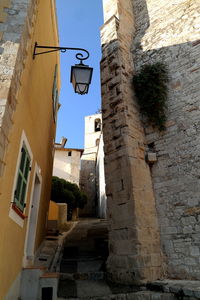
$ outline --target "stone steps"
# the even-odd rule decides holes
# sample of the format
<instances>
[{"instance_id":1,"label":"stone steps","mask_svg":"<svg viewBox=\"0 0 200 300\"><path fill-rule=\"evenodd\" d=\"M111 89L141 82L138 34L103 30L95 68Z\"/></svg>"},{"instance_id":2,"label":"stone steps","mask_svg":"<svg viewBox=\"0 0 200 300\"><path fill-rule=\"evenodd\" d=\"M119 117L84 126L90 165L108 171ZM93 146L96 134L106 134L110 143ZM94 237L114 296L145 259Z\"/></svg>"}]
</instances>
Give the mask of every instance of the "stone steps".
<instances>
[{"instance_id":1,"label":"stone steps","mask_svg":"<svg viewBox=\"0 0 200 300\"><path fill-rule=\"evenodd\" d=\"M190 299L190 297L193 299L200 299L200 281L194 280L173 280L167 279L165 280L152 282L146 285L149 290L162 292L165 293L173 293L177 298L182 299Z\"/></svg>"},{"instance_id":2,"label":"stone steps","mask_svg":"<svg viewBox=\"0 0 200 300\"><path fill-rule=\"evenodd\" d=\"M80 279L74 280L63 278L64 279L60 279L58 291L58 297L62 299L71 299L69 298L76 299L94 299L100 297L108 297L104 299L110 299L111 295L119 295L123 294L123 295L132 293L138 291L138 287L132 286L128 286L118 285L110 283L103 279L97 280L99 279L91 280L93 279L87 280L88 279L82 280ZM116 298L111 298L114 299Z\"/></svg>"},{"instance_id":3,"label":"stone steps","mask_svg":"<svg viewBox=\"0 0 200 300\"><path fill-rule=\"evenodd\" d=\"M64 279L75 280L101 280L105 279L105 272L77 272L75 273L60 273L60 280L66 280Z\"/></svg>"},{"instance_id":4,"label":"stone steps","mask_svg":"<svg viewBox=\"0 0 200 300\"><path fill-rule=\"evenodd\" d=\"M75 231L66 240L63 247L60 268L60 274L58 290L58 297L65 299L72 298L72 299L85 298L91 299L94 297L102 297L113 294L105 280L105 263L108 252L107 230L103 224L103 227L100 221L94 221L91 223L86 221L77 226Z\"/></svg>"},{"instance_id":5,"label":"stone steps","mask_svg":"<svg viewBox=\"0 0 200 300\"><path fill-rule=\"evenodd\" d=\"M74 298L75 297L63 298L61 297L56 300L60 300L104 300L177 300L177 298L172 294L165 293L165 294L157 292L145 291L141 291L137 292L124 293L114 294L110 294L102 296L95 296L91 297L91 296L82 297L78 297Z\"/></svg>"}]
</instances>

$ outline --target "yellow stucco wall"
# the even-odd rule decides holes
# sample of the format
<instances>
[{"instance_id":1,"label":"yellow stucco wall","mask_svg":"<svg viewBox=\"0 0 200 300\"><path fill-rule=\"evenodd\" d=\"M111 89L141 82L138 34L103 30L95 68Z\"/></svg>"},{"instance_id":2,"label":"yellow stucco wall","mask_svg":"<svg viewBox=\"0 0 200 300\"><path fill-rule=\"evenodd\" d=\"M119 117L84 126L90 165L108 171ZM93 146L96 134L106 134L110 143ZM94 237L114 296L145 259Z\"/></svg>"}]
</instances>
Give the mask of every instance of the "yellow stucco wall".
<instances>
[{"instance_id":1,"label":"yellow stucco wall","mask_svg":"<svg viewBox=\"0 0 200 300\"><path fill-rule=\"evenodd\" d=\"M1 0L0 7L0 23L3 23L5 20L7 16L6 11L5 13L4 8L6 8L10 7L10 5L11 1L9 0ZM0 38L1 36L1 31L0 33Z\"/></svg>"},{"instance_id":2,"label":"yellow stucco wall","mask_svg":"<svg viewBox=\"0 0 200 300\"><path fill-rule=\"evenodd\" d=\"M1 212L0 225L0 299L4 299L15 279L22 269L22 263L24 252L24 246L27 227L27 217L24 221L23 229L9 217L9 213L12 200L13 185L22 132L24 130L33 154L33 159L27 192L27 204L24 215L28 216L31 191L33 184L33 174L36 162L39 166L41 170L42 184L40 205L38 217L37 229L35 245L35 251L39 246L44 236L45 232L46 220L49 202L53 158L52 155L52 147L55 131L55 124L53 119L52 90L54 76L55 64L59 64L59 58L58 53L53 53L39 56L33 61L32 54L35 41L39 44L50 45L57 45L58 41L55 16L53 11L54 1L44 0L40 0L38 10L35 29L31 38L31 48L28 49L28 56L25 63L25 68L21 80L21 88L19 92L16 110L13 116L13 125L9 137L9 142L5 158L6 162L5 174L1 180L0 211Z\"/></svg>"},{"instance_id":3,"label":"yellow stucco wall","mask_svg":"<svg viewBox=\"0 0 200 300\"><path fill-rule=\"evenodd\" d=\"M50 201L49 205L49 209L48 220L58 220L59 214L59 210L58 206L55 202L51 201Z\"/></svg>"}]
</instances>

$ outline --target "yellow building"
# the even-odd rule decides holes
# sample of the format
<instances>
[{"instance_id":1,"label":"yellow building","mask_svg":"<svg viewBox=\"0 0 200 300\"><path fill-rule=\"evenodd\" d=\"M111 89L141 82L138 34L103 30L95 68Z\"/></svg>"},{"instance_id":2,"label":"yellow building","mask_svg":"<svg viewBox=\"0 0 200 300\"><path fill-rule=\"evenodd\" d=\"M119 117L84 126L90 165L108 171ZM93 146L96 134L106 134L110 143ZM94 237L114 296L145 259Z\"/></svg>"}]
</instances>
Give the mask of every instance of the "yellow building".
<instances>
[{"instance_id":1,"label":"yellow building","mask_svg":"<svg viewBox=\"0 0 200 300\"><path fill-rule=\"evenodd\" d=\"M21 267L30 266L45 234L52 172L53 156L53 150L56 122L56 115L58 103L58 92L60 87L59 70L59 56L58 52L37 56L33 61L33 52L35 41L42 45L58 45L57 23L55 13L55 5L54 0L27 1L29 5L20 5L19 1L1 0L0 9L0 23L4 23L4 31L0 32L0 162L0 285L0 300L14 300L19 296ZM13 31L13 21L16 25Z\"/></svg>"}]
</instances>

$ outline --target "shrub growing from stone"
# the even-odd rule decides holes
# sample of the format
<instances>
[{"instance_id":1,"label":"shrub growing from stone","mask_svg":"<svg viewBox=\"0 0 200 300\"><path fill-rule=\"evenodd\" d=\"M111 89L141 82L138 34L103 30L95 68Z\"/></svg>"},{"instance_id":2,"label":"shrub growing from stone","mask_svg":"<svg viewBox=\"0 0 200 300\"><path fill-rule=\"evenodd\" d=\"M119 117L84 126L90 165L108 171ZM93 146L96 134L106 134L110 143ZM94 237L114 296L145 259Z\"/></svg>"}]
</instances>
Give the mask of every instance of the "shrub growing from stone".
<instances>
[{"instance_id":1,"label":"shrub growing from stone","mask_svg":"<svg viewBox=\"0 0 200 300\"><path fill-rule=\"evenodd\" d=\"M133 80L133 84L138 102L140 107L141 113L147 117L148 121L152 126L156 127L160 130L165 130L166 114L167 103L168 87L168 80L169 82L168 74L168 70L165 64L158 62L157 63L144 65L139 72L134 75Z\"/></svg>"}]
</instances>

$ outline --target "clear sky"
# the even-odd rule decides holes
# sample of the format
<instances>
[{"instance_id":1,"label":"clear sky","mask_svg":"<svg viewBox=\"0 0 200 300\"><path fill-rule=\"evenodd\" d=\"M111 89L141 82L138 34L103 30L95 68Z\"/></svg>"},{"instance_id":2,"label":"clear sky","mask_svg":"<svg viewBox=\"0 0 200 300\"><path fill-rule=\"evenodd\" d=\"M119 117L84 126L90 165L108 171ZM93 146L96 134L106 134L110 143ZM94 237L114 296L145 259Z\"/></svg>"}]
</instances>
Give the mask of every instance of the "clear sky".
<instances>
[{"instance_id":1,"label":"clear sky","mask_svg":"<svg viewBox=\"0 0 200 300\"><path fill-rule=\"evenodd\" d=\"M62 136L65 136L68 140L66 147L73 148L84 148L84 117L88 115L96 113L101 107L100 88L100 61L101 57L100 36L100 28L103 24L103 17L102 0L56 0L60 43L60 46L67 47L75 47L87 49L90 53L89 59L84 62L94 68L92 82L87 95L79 95L74 93L70 78L71 65L79 62L75 57L76 52L72 51L60 54L61 62L61 89L59 101L62 104L58 113L57 130L56 142L59 142Z\"/></svg>"}]
</instances>

